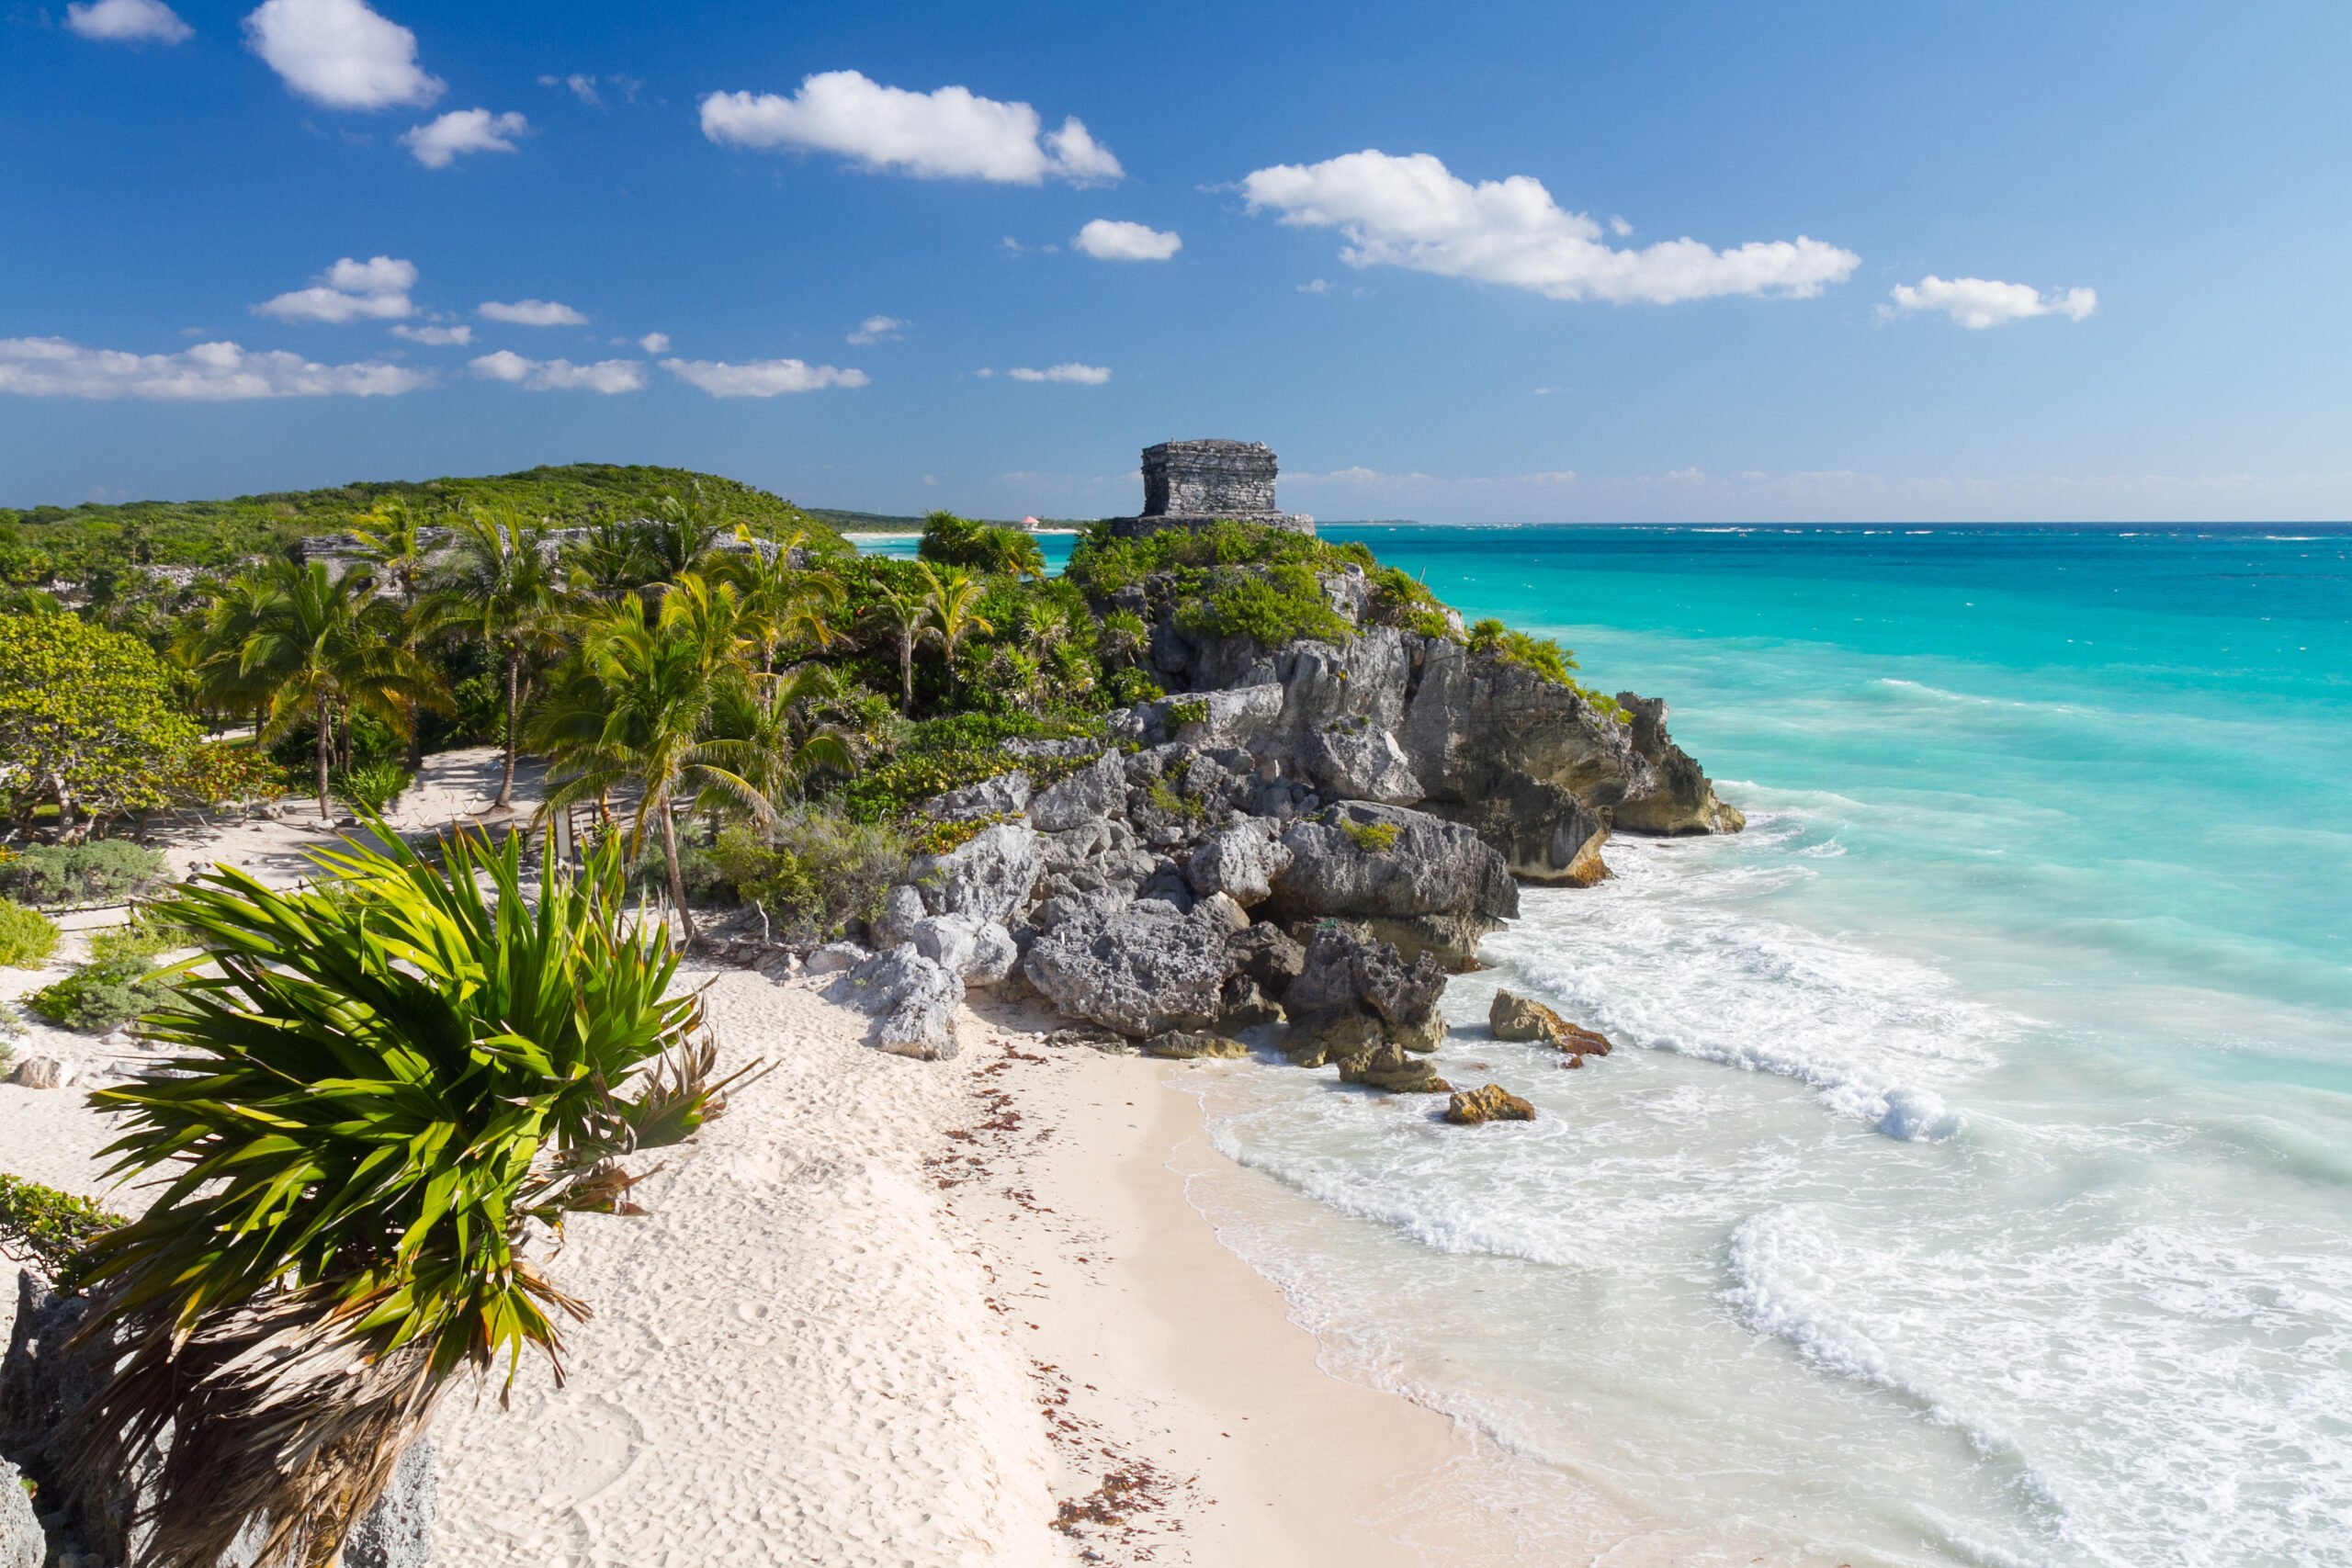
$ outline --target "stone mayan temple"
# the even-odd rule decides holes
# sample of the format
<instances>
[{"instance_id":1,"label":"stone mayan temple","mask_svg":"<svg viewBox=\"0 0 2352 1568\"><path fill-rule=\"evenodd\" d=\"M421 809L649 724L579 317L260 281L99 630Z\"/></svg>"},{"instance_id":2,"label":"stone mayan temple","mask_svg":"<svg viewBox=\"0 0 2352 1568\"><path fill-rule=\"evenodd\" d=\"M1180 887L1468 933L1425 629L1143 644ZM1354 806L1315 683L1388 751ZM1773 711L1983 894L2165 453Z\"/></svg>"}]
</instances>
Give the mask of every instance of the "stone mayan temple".
<instances>
[{"instance_id":1,"label":"stone mayan temple","mask_svg":"<svg viewBox=\"0 0 2352 1568\"><path fill-rule=\"evenodd\" d=\"M1125 536L1137 536L1168 528L1198 529L1220 519L1259 524L1310 535L1316 532L1312 517L1281 512L1275 502L1276 457L1266 444L1208 439L1168 442L1145 448L1140 456L1146 502L1141 515L1113 520L1114 532Z\"/></svg>"}]
</instances>

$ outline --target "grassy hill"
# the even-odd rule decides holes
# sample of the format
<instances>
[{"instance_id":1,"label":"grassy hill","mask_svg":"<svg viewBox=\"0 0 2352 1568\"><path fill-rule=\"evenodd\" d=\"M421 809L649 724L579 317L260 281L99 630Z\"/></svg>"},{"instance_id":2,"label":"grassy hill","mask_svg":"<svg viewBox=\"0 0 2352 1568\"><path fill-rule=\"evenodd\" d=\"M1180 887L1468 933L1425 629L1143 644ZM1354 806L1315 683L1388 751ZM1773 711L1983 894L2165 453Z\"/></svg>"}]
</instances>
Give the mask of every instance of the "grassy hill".
<instances>
[{"instance_id":1,"label":"grassy hill","mask_svg":"<svg viewBox=\"0 0 2352 1568\"><path fill-rule=\"evenodd\" d=\"M357 483L327 489L194 502L147 502L0 511L0 581L17 582L81 578L93 569L135 564L217 567L283 549L301 536L343 531L358 516L387 499L401 497L427 511L455 511L470 505L510 506L566 526L647 513L663 495L686 492L698 482L706 499L759 535L773 536L806 528L815 547L847 547L833 526L777 496L735 480L669 468L580 464L542 468L503 476Z\"/></svg>"}]
</instances>

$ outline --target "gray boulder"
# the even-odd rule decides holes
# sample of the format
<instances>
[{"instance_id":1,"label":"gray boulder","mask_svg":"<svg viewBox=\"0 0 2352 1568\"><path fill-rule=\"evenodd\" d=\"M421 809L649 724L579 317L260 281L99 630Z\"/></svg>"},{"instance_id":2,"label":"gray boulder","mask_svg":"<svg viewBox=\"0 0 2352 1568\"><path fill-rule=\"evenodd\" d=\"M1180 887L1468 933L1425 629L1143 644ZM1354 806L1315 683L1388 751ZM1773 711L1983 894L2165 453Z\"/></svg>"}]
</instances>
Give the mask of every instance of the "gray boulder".
<instances>
[{"instance_id":1,"label":"gray boulder","mask_svg":"<svg viewBox=\"0 0 2352 1568\"><path fill-rule=\"evenodd\" d=\"M341 1562L345 1568L428 1568L436 1501L435 1473L431 1439L424 1437L402 1452L386 1491L376 1505L356 1522L346 1539Z\"/></svg>"},{"instance_id":2,"label":"gray boulder","mask_svg":"<svg viewBox=\"0 0 2352 1568\"><path fill-rule=\"evenodd\" d=\"M1033 783L1027 772L1015 771L933 796L920 807L924 817L943 821L1017 816L1026 809L1032 797Z\"/></svg>"},{"instance_id":3,"label":"gray boulder","mask_svg":"<svg viewBox=\"0 0 2352 1568\"><path fill-rule=\"evenodd\" d=\"M1044 870L1038 833L1027 824L993 825L945 855L918 857L910 868L912 880L922 888L925 907L931 914L968 916L979 920L1005 924L1026 904Z\"/></svg>"},{"instance_id":4,"label":"gray boulder","mask_svg":"<svg viewBox=\"0 0 2352 1568\"><path fill-rule=\"evenodd\" d=\"M1246 908L1272 897L1274 879L1289 866L1294 856L1272 824L1255 818L1246 818L1212 834L1193 851L1185 865L1185 876L1193 892L1202 897L1221 893Z\"/></svg>"},{"instance_id":5,"label":"gray boulder","mask_svg":"<svg viewBox=\"0 0 2352 1568\"><path fill-rule=\"evenodd\" d=\"M910 883L898 883L889 887L884 897L882 912L869 924L869 933L877 946L886 949L909 940L916 925L927 917L921 889Z\"/></svg>"},{"instance_id":6,"label":"gray boulder","mask_svg":"<svg viewBox=\"0 0 2352 1568\"><path fill-rule=\"evenodd\" d=\"M1122 755L1115 750L1106 752L1092 763L1039 793L1029 805L1030 821L1043 832L1062 832L1102 819L1123 808L1125 801L1125 778Z\"/></svg>"},{"instance_id":7,"label":"gray boulder","mask_svg":"<svg viewBox=\"0 0 2352 1568\"><path fill-rule=\"evenodd\" d=\"M43 1568L51 1554L48 1537L23 1486L21 1473L16 1466L0 1458L0 1568Z\"/></svg>"},{"instance_id":8,"label":"gray boulder","mask_svg":"<svg viewBox=\"0 0 2352 1568\"><path fill-rule=\"evenodd\" d=\"M970 985L992 985L1003 980L1019 956L1010 931L997 922L978 920L965 915L926 917L914 925L908 938L918 953Z\"/></svg>"},{"instance_id":9,"label":"gray boulder","mask_svg":"<svg viewBox=\"0 0 2352 1568\"><path fill-rule=\"evenodd\" d=\"M1282 841L1292 852L1292 862L1274 881L1272 908L1284 918L1470 916L1493 923L1518 915L1518 889L1502 857L1471 829L1417 810L1352 801L1286 828Z\"/></svg>"},{"instance_id":10,"label":"gray boulder","mask_svg":"<svg viewBox=\"0 0 2352 1568\"><path fill-rule=\"evenodd\" d=\"M1047 1002L1067 1018L1085 1020L1138 1040L1167 1032L1205 1030L1221 1016L1220 990L1228 969L1226 950L1230 931L1212 909L1180 912L1169 904L1151 899L1108 910L1078 911L1042 931L1023 959L1023 972Z\"/></svg>"},{"instance_id":11,"label":"gray boulder","mask_svg":"<svg viewBox=\"0 0 2352 1568\"><path fill-rule=\"evenodd\" d=\"M886 1052L928 1060L951 1060L959 1051L955 1014L965 998L964 982L953 972L918 952L912 943L903 943L841 975L827 990L828 998L857 1009L873 1019L866 1043Z\"/></svg>"},{"instance_id":12,"label":"gray boulder","mask_svg":"<svg viewBox=\"0 0 2352 1568\"><path fill-rule=\"evenodd\" d=\"M809 953L805 966L806 973L812 976L847 972L868 961L873 955L867 949L854 942L838 942L820 945Z\"/></svg>"},{"instance_id":13,"label":"gray boulder","mask_svg":"<svg viewBox=\"0 0 2352 1568\"><path fill-rule=\"evenodd\" d=\"M1300 975L1285 990L1283 999L1286 1010L1296 1015L1335 1007L1360 1008L1394 1025L1419 1025L1433 1017L1447 977L1433 955L1426 953L1408 962L1387 942L1362 937L1335 925L1317 929L1306 948Z\"/></svg>"},{"instance_id":14,"label":"gray boulder","mask_svg":"<svg viewBox=\"0 0 2352 1568\"><path fill-rule=\"evenodd\" d=\"M10 1080L20 1087L36 1089L52 1089L64 1087L71 1079L72 1070L61 1059L42 1055L28 1055L17 1063Z\"/></svg>"}]
</instances>

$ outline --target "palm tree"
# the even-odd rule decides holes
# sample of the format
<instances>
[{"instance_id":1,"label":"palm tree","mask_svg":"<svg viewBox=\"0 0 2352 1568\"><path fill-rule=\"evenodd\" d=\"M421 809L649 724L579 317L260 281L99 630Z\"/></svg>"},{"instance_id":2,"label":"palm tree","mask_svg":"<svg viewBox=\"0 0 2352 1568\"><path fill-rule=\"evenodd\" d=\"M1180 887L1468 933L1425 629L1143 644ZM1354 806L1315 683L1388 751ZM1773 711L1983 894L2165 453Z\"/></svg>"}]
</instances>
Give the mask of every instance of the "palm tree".
<instances>
[{"instance_id":1,"label":"palm tree","mask_svg":"<svg viewBox=\"0 0 2352 1568\"><path fill-rule=\"evenodd\" d=\"M571 607L544 544L545 524L507 509L494 513L474 509L458 518L453 556L424 619L433 628L468 632L484 640L501 662L504 712L503 767L494 807L511 807L517 758L524 673L530 660L560 649Z\"/></svg>"},{"instance_id":2,"label":"palm tree","mask_svg":"<svg viewBox=\"0 0 2352 1568\"><path fill-rule=\"evenodd\" d=\"M836 694L840 681L823 665L803 664L779 673L753 673L748 681L723 685L713 716L713 729L720 738L747 743L743 776L774 805L795 794L810 774L821 772L846 773L855 766L846 742L836 730L820 728L803 735L802 709L808 702Z\"/></svg>"},{"instance_id":3,"label":"palm tree","mask_svg":"<svg viewBox=\"0 0 2352 1568\"><path fill-rule=\"evenodd\" d=\"M950 568L944 575L935 571L929 563L917 563L926 589L922 601L928 622L922 634L924 639L940 647L945 661L949 693L953 694L956 682L956 660L959 649L974 634L993 636L994 626L977 611L986 585L965 572Z\"/></svg>"},{"instance_id":4,"label":"palm tree","mask_svg":"<svg viewBox=\"0 0 2352 1568\"><path fill-rule=\"evenodd\" d=\"M236 575L218 591L200 618L185 626L175 640L175 655L194 673L201 700L223 711L250 715L257 732L269 691L266 678L244 672L242 650L277 589L269 572L248 572Z\"/></svg>"},{"instance_id":5,"label":"palm tree","mask_svg":"<svg viewBox=\"0 0 2352 1568\"><path fill-rule=\"evenodd\" d=\"M778 541L762 541L740 526L735 536L747 548L727 559L721 573L738 588L751 636L759 649L759 670L773 672L780 649L800 644L820 652L843 639L830 620L843 607L844 592L839 579L826 570L797 568L791 559L806 538L805 529Z\"/></svg>"},{"instance_id":6,"label":"palm tree","mask_svg":"<svg viewBox=\"0 0 2352 1568\"><path fill-rule=\"evenodd\" d=\"M652 571L652 582L663 585L688 572L699 570L733 531L721 508L707 501L697 480L685 496L665 495L655 504L654 514L639 530Z\"/></svg>"},{"instance_id":7,"label":"palm tree","mask_svg":"<svg viewBox=\"0 0 2352 1568\"><path fill-rule=\"evenodd\" d=\"M913 662L916 647L922 641L930 623L927 603L912 592L897 588L883 588L876 592L874 603L862 614L894 637L901 679L901 716L910 716L913 693Z\"/></svg>"},{"instance_id":8,"label":"palm tree","mask_svg":"<svg viewBox=\"0 0 2352 1568\"><path fill-rule=\"evenodd\" d=\"M649 823L658 827L667 863L670 896L686 944L695 941L677 846L673 807L684 797L725 799L764 819L774 814L765 795L744 773L762 767L751 742L712 736L713 716L729 688L741 683L744 674L739 646L710 632L717 619L699 579L689 573L654 614L639 599L625 600L586 630L574 667L559 682L562 695L534 726L534 735L554 756L558 769L540 810L542 820L580 802L634 785L639 795L628 838L634 854L641 850Z\"/></svg>"},{"instance_id":9,"label":"palm tree","mask_svg":"<svg viewBox=\"0 0 2352 1568\"><path fill-rule=\"evenodd\" d=\"M108 1382L77 1415L72 1474L91 1493L152 1472L146 1565L211 1568L249 1524L261 1526L260 1561L329 1564L460 1373L514 1375L525 1351L540 1352L562 1378L562 1319L589 1312L543 1270L571 1213L631 1214L629 1156L693 1139L758 1065L719 1079L698 991L673 988L677 962L631 908L616 844L569 876L550 855L526 897L520 838L446 840L439 869L385 831L384 846L314 856L334 885L288 892L224 866L203 873L169 902L173 924L197 932L206 958L141 1032L171 1052L163 1071L94 1097L120 1116L112 1175L147 1178L161 1195L141 1219L98 1235L74 1261L90 1303L83 1331L114 1350Z\"/></svg>"},{"instance_id":10,"label":"palm tree","mask_svg":"<svg viewBox=\"0 0 2352 1568\"><path fill-rule=\"evenodd\" d=\"M373 577L361 568L332 577L325 564L283 561L268 574L269 592L248 607L253 617L237 649L237 679L243 690L266 690L257 740L269 744L306 719L315 726L317 800L321 817L330 816L330 782L336 719L362 712L382 720L399 735L411 731L419 705L439 707L447 703L435 676L413 652L385 637L370 607L375 604Z\"/></svg>"},{"instance_id":11,"label":"palm tree","mask_svg":"<svg viewBox=\"0 0 2352 1568\"><path fill-rule=\"evenodd\" d=\"M388 586L402 619L400 642L413 653L424 628L424 587L439 530L427 527L423 513L402 498L393 497L380 502L356 524L353 532L359 544L361 558L369 563L379 583ZM422 726L411 726L404 765L413 775L423 764L424 732Z\"/></svg>"}]
</instances>

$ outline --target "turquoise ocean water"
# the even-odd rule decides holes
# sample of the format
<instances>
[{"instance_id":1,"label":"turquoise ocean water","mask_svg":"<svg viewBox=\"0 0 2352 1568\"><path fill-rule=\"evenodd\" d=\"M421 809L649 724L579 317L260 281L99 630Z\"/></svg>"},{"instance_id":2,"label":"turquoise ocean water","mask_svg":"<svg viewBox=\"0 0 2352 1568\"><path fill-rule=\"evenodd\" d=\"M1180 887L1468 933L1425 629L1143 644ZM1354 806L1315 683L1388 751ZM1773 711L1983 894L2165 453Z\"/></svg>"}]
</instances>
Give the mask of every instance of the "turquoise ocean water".
<instances>
[{"instance_id":1,"label":"turquoise ocean water","mask_svg":"<svg viewBox=\"0 0 2352 1568\"><path fill-rule=\"evenodd\" d=\"M1283 1285L1334 1371L1408 1392L1481 1433L1483 1461L1430 1487L1518 1532L1498 1561L1869 1564L2352 1565L2352 529L1770 527L1413 527L1344 529L1464 610L1558 636L1598 687L1668 697L1675 731L1752 824L1736 838L1612 842L1614 879L1590 891L1529 892L1522 920L1487 943L1491 971L1453 983L1442 1073L1526 1092L1544 1114L1532 1125L1464 1132L1433 1124L1427 1103L1343 1090L1323 1076L1217 1067L1193 1075L1223 1166L1196 1175L1192 1192L1231 1246ZM1482 1029L1495 985L1538 995L1622 1047L1577 1073Z\"/></svg>"}]
</instances>

